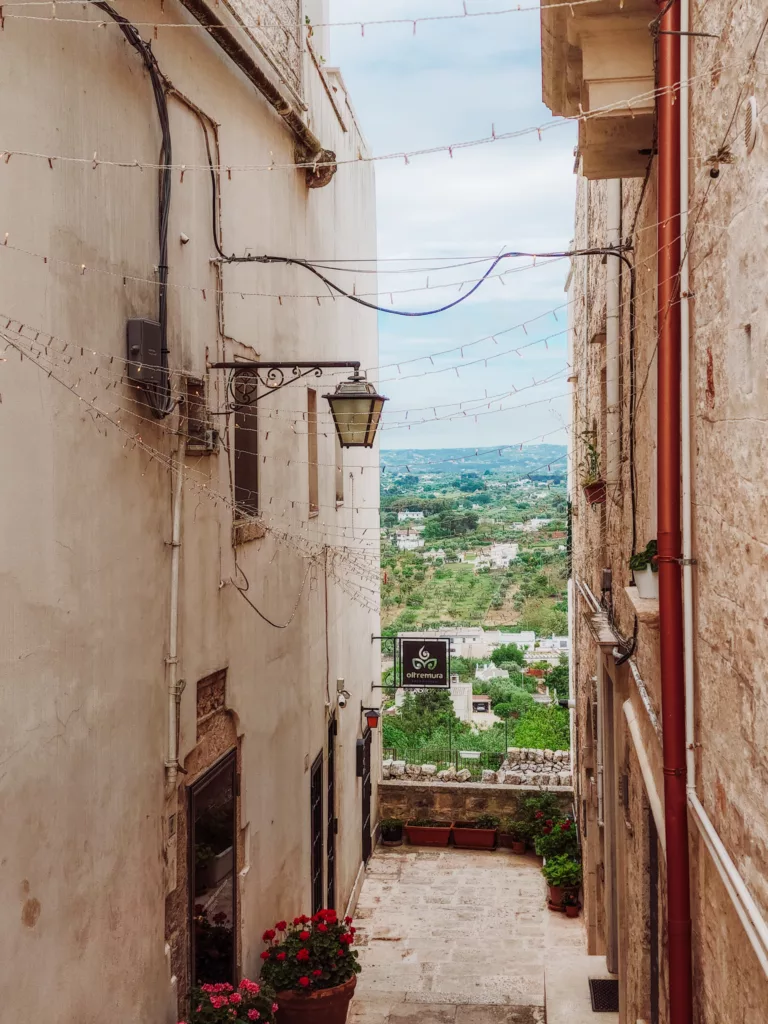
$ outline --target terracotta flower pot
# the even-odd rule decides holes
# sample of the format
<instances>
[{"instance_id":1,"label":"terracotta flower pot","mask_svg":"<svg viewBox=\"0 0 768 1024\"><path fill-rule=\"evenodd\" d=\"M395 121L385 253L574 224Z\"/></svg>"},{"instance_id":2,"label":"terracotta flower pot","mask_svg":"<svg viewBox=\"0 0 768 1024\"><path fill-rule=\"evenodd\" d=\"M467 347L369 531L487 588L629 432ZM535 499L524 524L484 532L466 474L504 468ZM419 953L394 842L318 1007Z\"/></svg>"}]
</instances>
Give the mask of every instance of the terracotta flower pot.
<instances>
[{"instance_id":1,"label":"terracotta flower pot","mask_svg":"<svg viewBox=\"0 0 768 1024\"><path fill-rule=\"evenodd\" d=\"M584 486L583 490L587 501L590 505L601 504L605 504L606 498L606 485L605 481L601 479L590 484Z\"/></svg>"},{"instance_id":2,"label":"terracotta flower pot","mask_svg":"<svg viewBox=\"0 0 768 1024\"><path fill-rule=\"evenodd\" d=\"M418 845L442 847L447 847L449 842L451 831L451 826L448 822L443 825L437 826L419 826L406 824L405 829L410 845Z\"/></svg>"},{"instance_id":3,"label":"terracotta flower pot","mask_svg":"<svg viewBox=\"0 0 768 1024\"><path fill-rule=\"evenodd\" d=\"M499 847L511 849L515 841L513 840L512 836L506 833L498 832L498 843Z\"/></svg>"},{"instance_id":4,"label":"terracotta flower pot","mask_svg":"<svg viewBox=\"0 0 768 1024\"><path fill-rule=\"evenodd\" d=\"M333 988L311 991L306 994L289 990L275 993L279 1009L276 1016L277 1024L345 1024L347 1017L350 1003L353 997L357 979L354 975L349 981Z\"/></svg>"},{"instance_id":5,"label":"terracotta flower pot","mask_svg":"<svg viewBox=\"0 0 768 1024\"><path fill-rule=\"evenodd\" d=\"M580 909L577 905L569 905L564 908L567 918L578 918Z\"/></svg>"},{"instance_id":6,"label":"terracotta flower pot","mask_svg":"<svg viewBox=\"0 0 768 1024\"><path fill-rule=\"evenodd\" d=\"M497 829L474 828L468 823L454 823L452 830L454 844L457 848L472 849L495 849Z\"/></svg>"},{"instance_id":7,"label":"terracotta flower pot","mask_svg":"<svg viewBox=\"0 0 768 1024\"><path fill-rule=\"evenodd\" d=\"M578 887L548 886L548 905L550 909L560 911L566 910L562 904L563 898L566 894L578 896Z\"/></svg>"},{"instance_id":8,"label":"terracotta flower pot","mask_svg":"<svg viewBox=\"0 0 768 1024\"><path fill-rule=\"evenodd\" d=\"M524 855L526 851L526 843L523 841L513 841L511 845L512 852L519 855Z\"/></svg>"}]
</instances>

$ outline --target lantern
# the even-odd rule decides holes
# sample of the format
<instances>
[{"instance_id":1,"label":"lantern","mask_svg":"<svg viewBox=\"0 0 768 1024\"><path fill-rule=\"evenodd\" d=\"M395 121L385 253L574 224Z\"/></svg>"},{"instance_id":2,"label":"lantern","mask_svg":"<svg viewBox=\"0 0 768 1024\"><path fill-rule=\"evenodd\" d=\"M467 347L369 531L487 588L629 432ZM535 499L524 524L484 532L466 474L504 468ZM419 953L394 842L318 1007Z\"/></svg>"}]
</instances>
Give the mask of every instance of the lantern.
<instances>
[{"instance_id":1,"label":"lantern","mask_svg":"<svg viewBox=\"0 0 768 1024\"><path fill-rule=\"evenodd\" d=\"M373 729L377 728L380 716L380 710L373 708L371 709L365 709L364 713L365 713L367 724L369 728Z\"/></svg>"},{"instance_id":2,"label":"lantern","mask_svg":"<svg viewBox=\"0 0 768 1024\"><path fill-rule=\"evenodd\" d=\"M355 370L353 376L337 385L335 392L324 396L329 402L340 444L344 448L373 446L384 404L388 399L378 394L374 385L368 383L359 371Z\"/></svg>"}]
</instances>

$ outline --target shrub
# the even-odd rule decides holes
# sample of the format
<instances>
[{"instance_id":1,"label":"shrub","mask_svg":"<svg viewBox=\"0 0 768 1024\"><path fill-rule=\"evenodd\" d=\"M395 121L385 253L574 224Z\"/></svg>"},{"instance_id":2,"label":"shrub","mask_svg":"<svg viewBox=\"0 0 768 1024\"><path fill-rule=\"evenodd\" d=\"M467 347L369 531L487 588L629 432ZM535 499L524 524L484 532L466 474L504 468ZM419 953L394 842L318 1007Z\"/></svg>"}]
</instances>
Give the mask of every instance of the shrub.
<instances>
[{"instance_id":1,"label":"shrub","mask_svg":"<svg viewBox=\"0 0 768 1024\"><path fill-rule=\"evenodd\" d=\"M261 977L278 992L290 990L305 992L335 987L347 981L360 971L357 952L351 949L354 939L355 930L349 917L340 922L334 909L320 910L311 918L304 915L294 918L292 925L282 921L262 935L268 947L261 955L263 962Z\"/></svg>"},{"instance_id":2,"label":"shrub","mask_svg":"<svg viewBox=\"0 0 768 1024\"><path fill-rule=\"evenodd\" d=\"M515 820L511 818L503 818L500 824L500 831L504 834L509 835L514 841L521 842L527 841L531 835L531 826L528 822L520 820Z\"/></svg>"},{"instance_id":3,"label":"shrub","mask_svg":"<svg viewBox=\"0 0 768 1024\"><path fill-rule=\"evenodd\" d=\"M497 816L492 814L484 814L477 817L475 821L476 827L483 829L494 829L498 828L501 819Z\"/></svg>"},{"instance_id":4,"label":"shrub","mask_svg":"<svg viewBox=\"0 0 768 1024\"><path fill-rule=\"evenodd\" d=\"M549 826L545 826L535 840L535 850L537 855L546 858L548 862L552 857L562 854L566 854L577 859L579 851L577 830L573 821L569 818L563 819L543 819L553 823Z\"/></svg>"},{"instance_id":5,"label":"shrub","mask_svg":"<svg viewBox=\"0 0 768 1024\"><path fill-rule=\"evenodd\" d=\"M582 864L566 854L561 854L548 860L542 871L545 879L550 886L557 887L575 887L580 885L582 874Z\"/></svg>"}]
</instances>

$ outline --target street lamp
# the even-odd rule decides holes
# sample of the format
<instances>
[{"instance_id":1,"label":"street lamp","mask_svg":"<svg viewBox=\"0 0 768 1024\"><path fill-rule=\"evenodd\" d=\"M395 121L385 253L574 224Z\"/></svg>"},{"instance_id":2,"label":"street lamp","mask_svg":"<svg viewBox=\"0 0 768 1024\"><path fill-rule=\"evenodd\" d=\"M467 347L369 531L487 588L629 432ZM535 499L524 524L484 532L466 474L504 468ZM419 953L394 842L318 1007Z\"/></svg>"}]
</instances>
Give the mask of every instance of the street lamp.
<instances>
[{"instance_id":1,"label":"street lamp","mask_svg":"<svg viewBox=\"0 0 768 1024\"><path fill-rule=\"evenodd\" d=\"M365 709L364 707L363 714L365 715L367 724L369 728L373 729L377 728L381 714L380 709L372 708Z\"/></svg>"},{"instance_id":2,"label":"street lamp","mask_svg":"<svg viewBox=\"0 0 768 1024\"><path fill-rule=\"evenodd\" d=\"M280 363L274 362L237 361L212 363L210 367L230 370L228 386L231 400L228 407L232 410L253 405L266 395L274 392L303 377L310 375L320 377L326 369L350 368L353 372L349 379L338 384L334 392L324 396L329 402L340 444L344 448L373 446L386 397L379 395L374 386L367 381L358 361L324 361Z\"/></svg>"},{"instance_id":3,"label":"street lamp","mask_svg":"<svg viewBox=\"0 0 768 1024\"><path fill-rule=\"evenodd\" d=\"M386 398L378 394L374 385L368 383L358 368L348 380L338 384L333 394L328 394L324 396L329 403L340 444L343 448L360 447L372 448Z\"/></svg>"}]
</instances>

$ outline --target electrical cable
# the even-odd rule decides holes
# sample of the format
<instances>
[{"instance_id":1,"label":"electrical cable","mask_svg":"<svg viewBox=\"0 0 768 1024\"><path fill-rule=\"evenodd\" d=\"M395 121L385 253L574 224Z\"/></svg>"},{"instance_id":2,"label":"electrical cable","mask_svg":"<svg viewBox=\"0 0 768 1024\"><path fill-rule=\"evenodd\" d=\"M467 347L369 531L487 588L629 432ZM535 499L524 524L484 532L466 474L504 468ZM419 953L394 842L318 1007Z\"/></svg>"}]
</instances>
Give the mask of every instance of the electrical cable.
<instances>
[{"instance_id":1,"label":"electrical cable","mask_svg":"<svg viewBox=\"0 0 768 1024\"><path fill-rule=\"evenodd\" d=\"M143 384L148 403L155 417L163 418L171 413L176 406L170 391L167 293L168 271L168 235L170 215L171 181L172 145L166 91L171 86L160 69L150 45L143 40L137 28L103 0L88 0L92 5L103 11L117 23L125 38L141 57L150 78L162 134L161 159L162 168L160 172L158 209L158 239L159 249L158 272L158 317L160 328L161 349L160 382Z\"/></svg>"}]
</instances>

